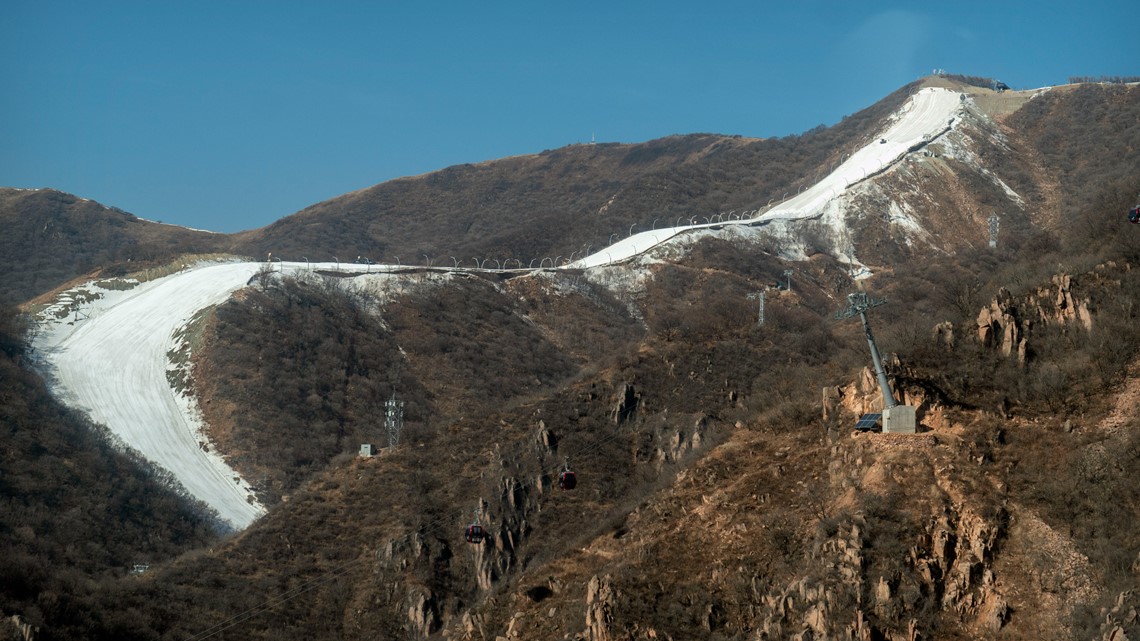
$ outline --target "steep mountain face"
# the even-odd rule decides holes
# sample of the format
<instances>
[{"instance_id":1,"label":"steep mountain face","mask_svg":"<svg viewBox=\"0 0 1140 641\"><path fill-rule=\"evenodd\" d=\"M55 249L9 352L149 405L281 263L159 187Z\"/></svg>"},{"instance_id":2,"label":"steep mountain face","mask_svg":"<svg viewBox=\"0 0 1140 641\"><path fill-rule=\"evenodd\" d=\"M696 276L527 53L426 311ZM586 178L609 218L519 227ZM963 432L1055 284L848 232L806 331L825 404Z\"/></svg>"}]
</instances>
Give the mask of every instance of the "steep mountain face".
<instances>
[{"instance_id":1,"label":"steep mountain face","mask_svg":"<svg viewBox=\"0 0 1140 641\"><path fill-rule=\"evenodd\" d=\"M74 599L67 617L34 616L47 637L183 638L716 639L1119 638L1140 635L1135 584L1140 576L1140 388L1135 367L1140 357L1140 240L1122 217L1137 192L1136 127L1119 125L1138 104L1136 87L1087 86L1011 96L937 79L967 93L965 119L945 135L850 189L825 216L734 235L714 231L622 265L513 274L311 272L296 278L266 272L240 295L203 316L191 374L216 444L274 507L233 539ZM409 254L570 252L589 242L590 234L557 222L569 218L592 230L665 219L651 203L678 216L762 206L818 176L872 136L910 89L838 128L780 142L684 137L630 147L582 146L398 181L329 201L237 240L252 254L326 251L354 257L362 246ZM852 434L853 416L881 404L859 323L832 319L856 288L890 300L871 314L896 395L917 408L921 434ZM406 404L401 444L371 458L354 458L357 442L388 444L381 407L394 394ZM781 176L744 185L744 175L770 152ZM1072 122L1086 142L1051 141L1053 122ZM442 225L432 240L411 222L416 211ZM559 490L557 474L568 466L577 472L578 488ZM483 541L466 542L463 528L474 521L487 533ZM1001 217L996 247L989 247L989 217ZM871 268L853 280L852 257ZM550 216L530 200L551 197ZM761 326L756 293L767 290Z\"/></svg>"},{"instance_id":2,"label":"steep mountain face","mask_svg":"<svg viewBox=\"0 0 1140 641\"><path fill-rule=\"evenodd\" d=\"M1115 224L1109 227L1091 211L1104 211L1136 196L1135 168L1140 167L1140 133L1135 123L1140 102L1138 86L1085 85L1030 92L1005 92L1007 96L974 87L957 87L965 93L966 115L951 132L870 181L862 183L845 195L846 229L830 230L831 253L842 253L849 244L864 263L886 267L933 252L952 255L965 250L985 247L989 243L991 223L997 221L997 242L1016 250L1026 245L1054 249L1057 238L1068 235L1092 242L1116 242ZM1011 103L1020 107L1005 114Z\"/></svg>"}]
</instances>

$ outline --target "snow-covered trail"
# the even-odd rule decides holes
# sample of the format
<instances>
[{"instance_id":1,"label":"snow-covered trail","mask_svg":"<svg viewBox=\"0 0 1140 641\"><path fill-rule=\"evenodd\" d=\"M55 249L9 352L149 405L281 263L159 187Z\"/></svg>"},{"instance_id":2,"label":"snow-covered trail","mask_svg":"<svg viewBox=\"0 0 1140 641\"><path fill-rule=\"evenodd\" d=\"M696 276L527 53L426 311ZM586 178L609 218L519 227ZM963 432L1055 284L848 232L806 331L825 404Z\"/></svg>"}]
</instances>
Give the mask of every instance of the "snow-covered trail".
<instances>
[{"instance_id":1,"label":"snow-covered trail","mask_svg":"<svg viewBox=\"0 0 1140 641\"><path fill-rule=\"evenodd\" d=\"M244 528L265 511L252 497L249 486L216 454L200 448L201 423L189 402L172 390L167 378L168 353L175 345L175 333L201 309L222 302L251 278L262 265L257 263L226 263L198 267L182 273L142 284L126 292L108 291L86 311L89 317L74 324L59 324L37 336L36 345L50 371L56 395L69 405L88 413L93 420L104 425L148 459L170 471L193 495L209 504L236 528Z\"/></svg>"},{"instance_id":2,"label":"snow-covered trail","mask_svg":"<svg viewBox=\"0 0 1140 641\"><path fill-rule=\"evenodd\" d=\"M962 108L962 94L946 89L932 87L917 91L892 117L894 121L871 142L854 153L823 179L800 193L772 207L756 218L658 229L632 235L568 265L575 268L597 267L633 257L686 231L734 225L756 225L778 220L804 219L819 215L830 201L838 197L850 186L885 169L905 156L908 151L932 140L951 128L951 121Z\"/></svg>"}]
</instances>

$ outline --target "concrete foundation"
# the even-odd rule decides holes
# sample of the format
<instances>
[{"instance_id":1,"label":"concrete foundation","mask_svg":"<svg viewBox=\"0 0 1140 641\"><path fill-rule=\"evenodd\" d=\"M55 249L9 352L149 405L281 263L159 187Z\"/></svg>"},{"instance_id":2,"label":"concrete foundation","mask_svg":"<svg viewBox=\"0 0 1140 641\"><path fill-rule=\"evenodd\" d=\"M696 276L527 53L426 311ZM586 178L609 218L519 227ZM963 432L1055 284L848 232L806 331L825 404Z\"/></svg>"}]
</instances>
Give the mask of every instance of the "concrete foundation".
<instances>
[{"instance_id":1,"label":"concrete foundation","mask_svg":"<svg viewBox=\"0 0 1140 641\"><path fill-rule=\"evenodd\" d=\"M916 408L912 406L899 405L894 407L884 410L882 415L883 433L900 433L911 434L916 433Z\"/></svg>"}]
</instances>

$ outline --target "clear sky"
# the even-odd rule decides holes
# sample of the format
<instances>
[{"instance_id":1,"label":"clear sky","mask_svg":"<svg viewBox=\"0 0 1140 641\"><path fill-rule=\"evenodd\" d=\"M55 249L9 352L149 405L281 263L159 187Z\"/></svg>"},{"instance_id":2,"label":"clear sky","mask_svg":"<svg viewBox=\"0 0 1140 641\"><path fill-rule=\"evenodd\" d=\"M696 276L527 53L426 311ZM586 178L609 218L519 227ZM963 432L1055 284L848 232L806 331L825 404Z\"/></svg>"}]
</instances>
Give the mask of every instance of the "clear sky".
<instances>
[{"instance_id":1,"label":"clear sky","mask_svg":"<svg viewBox=\"0 0 1140 641\"><path fill-rule=\"evenodd\" d=\"M638 142L673 134L705 132L761 137L788 135L840 120L934 69L1001 79L1017 90L1064 83L1072 76L1140 75L1137 35L1140 5L1136 0L895 2L753 1L655 2L484 2L106 1L2 0L0 15L0 186L51 187L164 222L224 232L260 227L319 201L384 181L458 164L542 151L579 142Z\"/></svg>"}]
</instances>

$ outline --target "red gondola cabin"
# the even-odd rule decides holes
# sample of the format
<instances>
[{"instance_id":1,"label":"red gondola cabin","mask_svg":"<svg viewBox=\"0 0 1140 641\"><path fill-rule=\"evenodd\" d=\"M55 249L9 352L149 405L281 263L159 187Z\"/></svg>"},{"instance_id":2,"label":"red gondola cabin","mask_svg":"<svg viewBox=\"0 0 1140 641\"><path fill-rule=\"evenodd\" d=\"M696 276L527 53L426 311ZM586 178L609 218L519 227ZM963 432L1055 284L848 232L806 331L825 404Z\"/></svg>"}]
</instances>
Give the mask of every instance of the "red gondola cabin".
<instances>
[{"instance_id":1,"label":"red gondola cabin","mask_svg":"<svg viewBox=\"0 0 1140 641\"><path fill-rule=\"evenodd\" d=\"M465 538L468 543L479 544L483 541L484 535L484 531L481 525L473 523L473 524L468 525L465 531Z\"/></svg>"},{"instance_id":2,"label":"red gondola cabin","mask_svg":"<svg viewBox=\"0 0 1140 641\"><path fill-rule=\"evenodd\" d=\"M1140 224L1140 205L1130 210L1128 217L1129 222L1136 224Z\"/></svg>"},{"instance_id":3,"label":"red gondola cabin","mask_svg":"<svg viewBox=\"0 0 1140 641\"><path fill-rule=\"evenodd\" d=\"M559 474L559 485L562 490L573 490L576 486L576 475L573 471L565 470Z\"/></svg>"}]
</instances>

